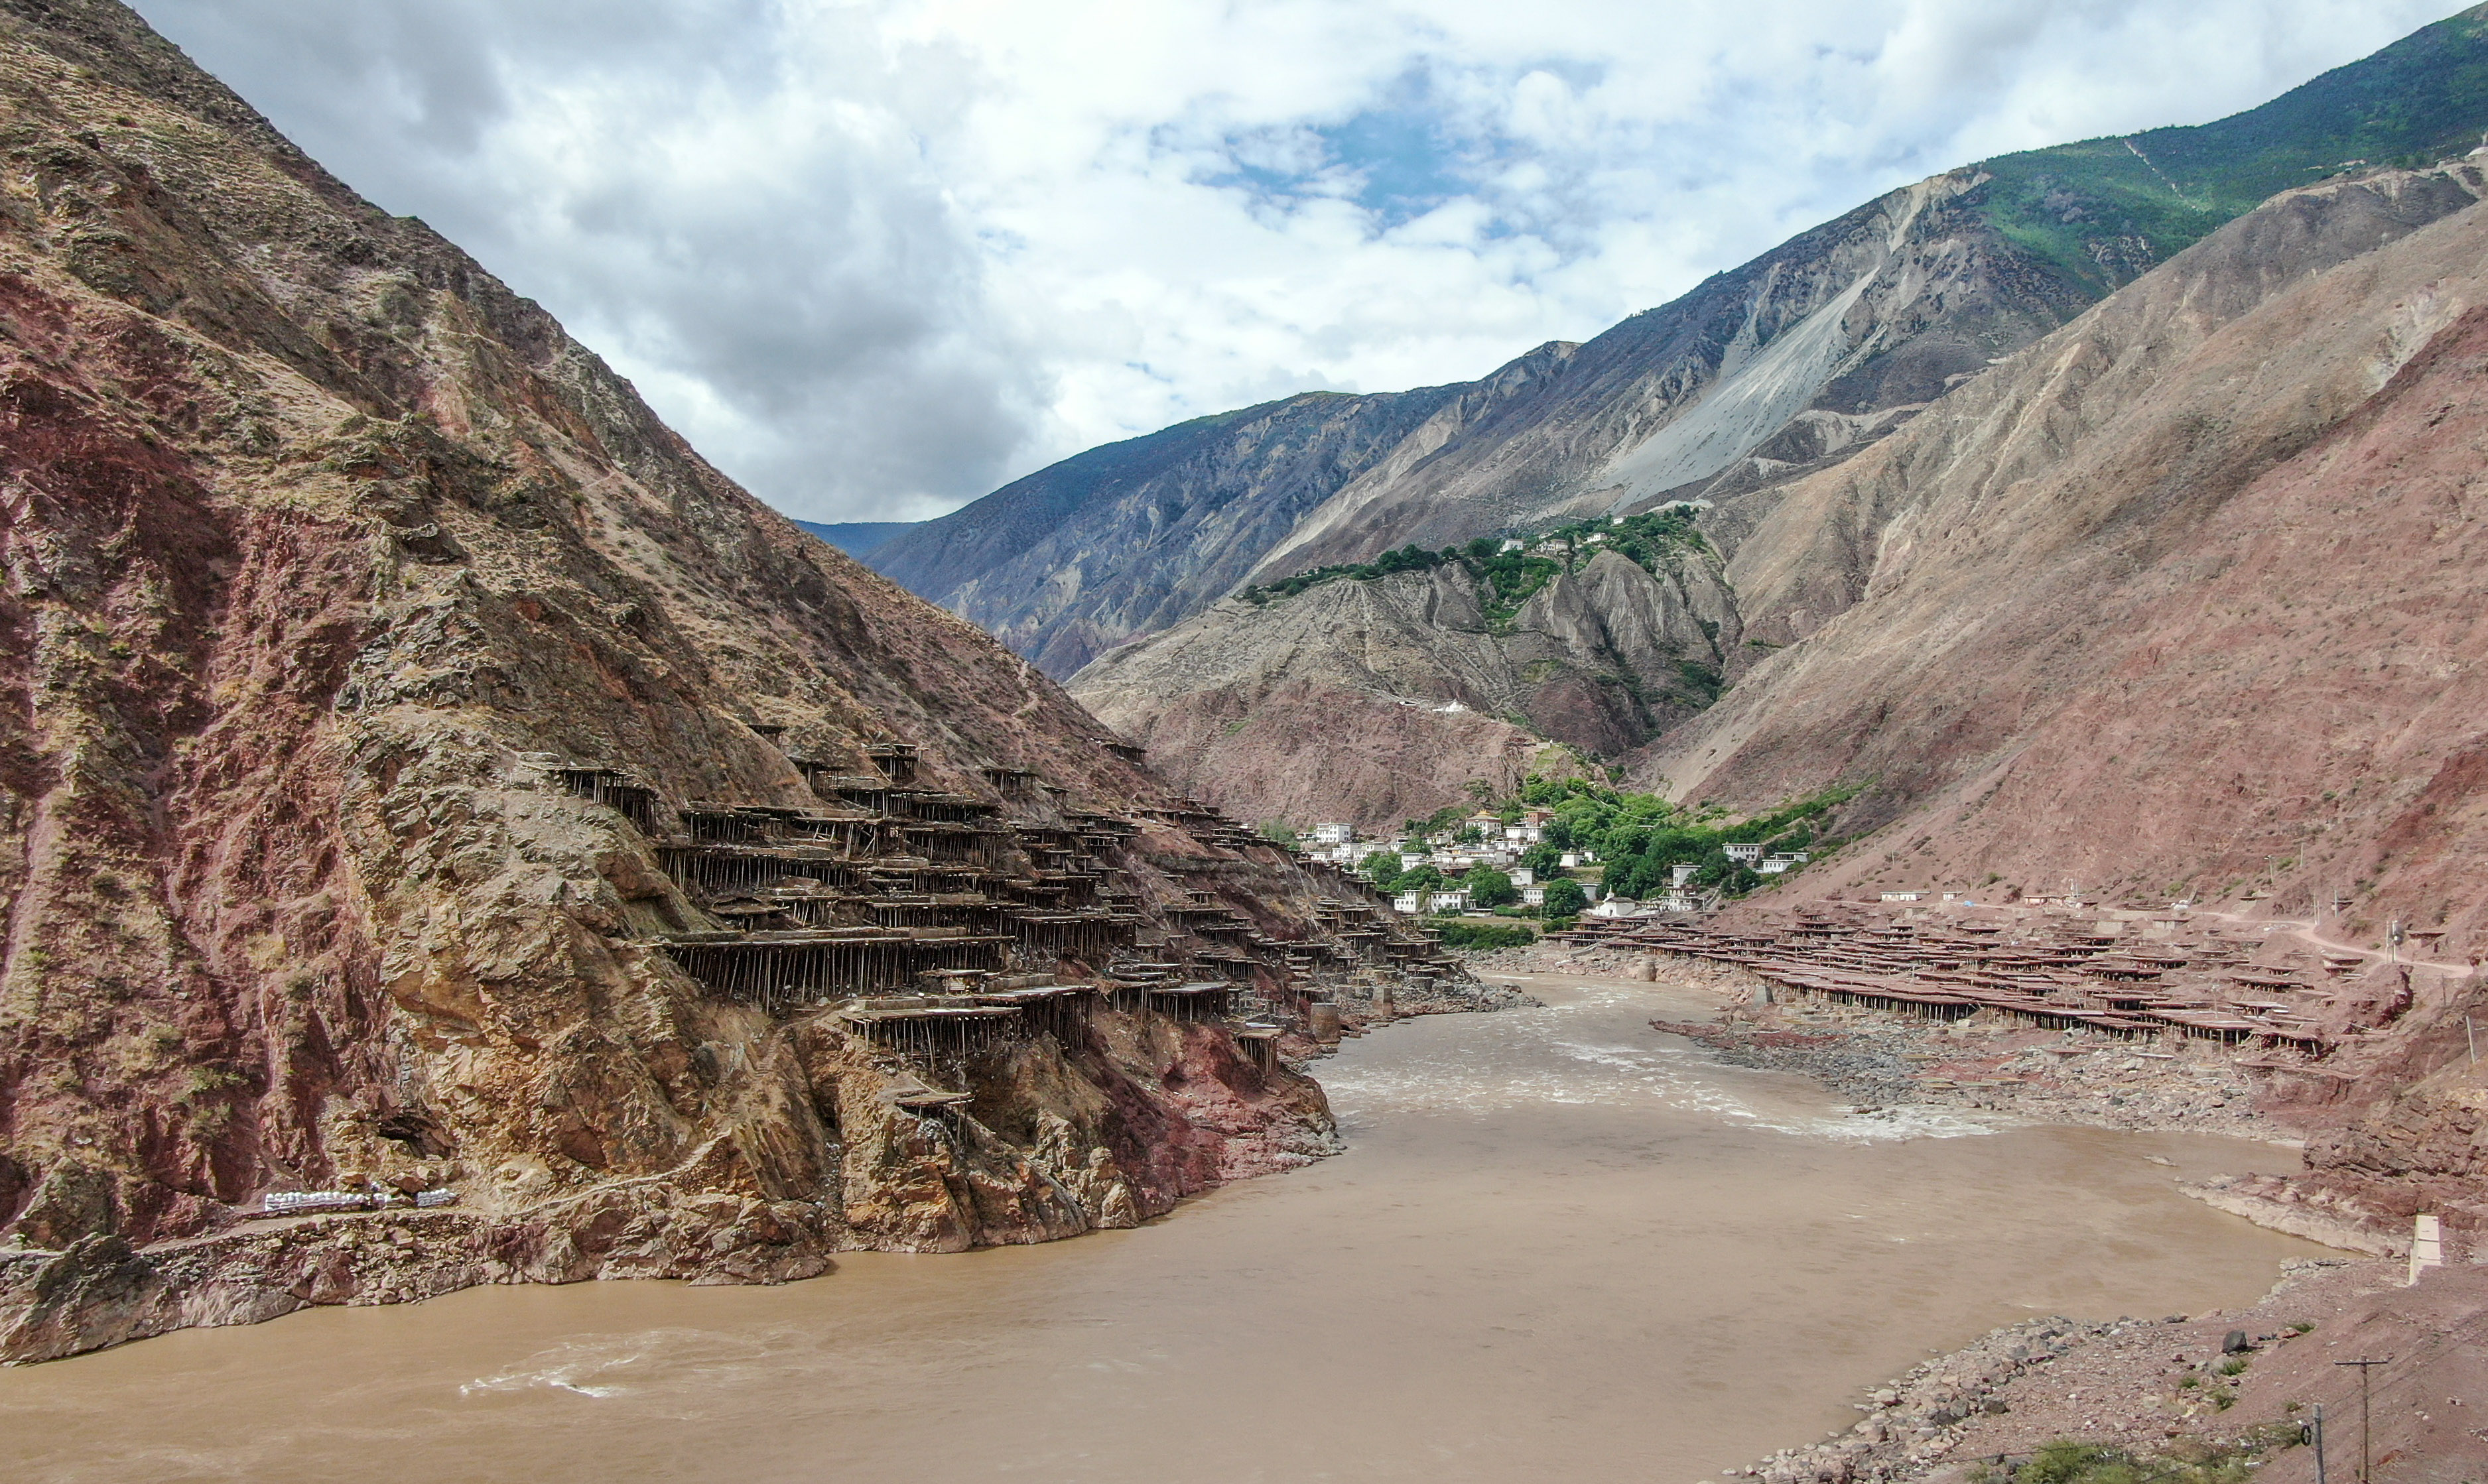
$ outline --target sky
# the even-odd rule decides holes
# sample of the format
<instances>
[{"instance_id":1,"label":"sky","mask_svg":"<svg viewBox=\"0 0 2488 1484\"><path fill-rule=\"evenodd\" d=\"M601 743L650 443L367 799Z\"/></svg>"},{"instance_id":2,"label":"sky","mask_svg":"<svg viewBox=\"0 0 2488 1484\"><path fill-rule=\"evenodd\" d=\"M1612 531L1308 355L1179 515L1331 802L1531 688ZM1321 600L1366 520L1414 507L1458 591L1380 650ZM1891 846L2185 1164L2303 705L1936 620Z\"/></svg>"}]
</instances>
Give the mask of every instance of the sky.
<instances>
[{"instance_id":1,"label":"sky","mask_svg":"<svg viewBox=\"0 0 2488 1484\"><path fill-rule=\"evenodd\" d=\"M597 350L719 466L789 515L825 521L927 518L1085 447L1306 390L1380 391L1474 378L1548 339L1581 340L1890 188L1994 154L2236 113L2452 12L2452 0L133 0L140 13L370 200L432 224Z\"/></svg>"}]
</instances>

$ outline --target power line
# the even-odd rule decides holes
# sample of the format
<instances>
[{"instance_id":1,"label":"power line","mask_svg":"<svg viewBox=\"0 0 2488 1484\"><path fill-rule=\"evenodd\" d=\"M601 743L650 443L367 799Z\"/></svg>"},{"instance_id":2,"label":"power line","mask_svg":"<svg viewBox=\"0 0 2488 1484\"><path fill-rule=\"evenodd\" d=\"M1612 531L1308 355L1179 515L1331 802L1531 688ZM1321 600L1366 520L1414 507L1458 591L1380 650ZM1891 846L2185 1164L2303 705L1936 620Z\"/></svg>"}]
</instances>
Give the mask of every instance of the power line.
<instances>
[{"instance_id":1,"label":"power line","mask_svg":"<svg viewBox=\"0 0 2488 1484\"><path fill-rule=\"evenodd\" d=\"M2363 1358L2332 1362L2338 1366L2355 1366L2361 1370L2361 1461L2358 1476L2360 1484L2370 1484L2370 1376L2373 1367L2390 1362L2392 1358Z\"/></svg>"}]
</instances>

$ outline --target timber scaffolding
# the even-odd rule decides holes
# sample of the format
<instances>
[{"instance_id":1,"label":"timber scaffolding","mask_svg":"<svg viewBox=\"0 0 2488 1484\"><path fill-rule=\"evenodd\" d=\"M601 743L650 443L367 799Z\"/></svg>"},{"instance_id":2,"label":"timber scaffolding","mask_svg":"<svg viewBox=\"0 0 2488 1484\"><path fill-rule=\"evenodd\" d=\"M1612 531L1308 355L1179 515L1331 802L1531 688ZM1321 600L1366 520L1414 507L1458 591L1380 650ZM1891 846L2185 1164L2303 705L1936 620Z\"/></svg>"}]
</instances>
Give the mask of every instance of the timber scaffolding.
<instances>
[{"instance_id":1,"label":"timber scaffolding","mask_svg":"<svg viewBox=\"0 0 2488 1484\"><path fill-rule=\"evenodd\" d=\"M1293 980L1377 961L1434 966L1441 949L1428 939L1371 944L1357 905L1327 902L1315 938L1283 943L1249 915L1197 886L1165 910L1170 933L1154 930L1142 894L1113 858L1145 830L1140 820L1065 807L1065 793L1023 769L981 769L996 796L1030 798L1023 818L1004 818L1005 803L936 787L912 744L867 743L860 765L788 754L819 802L808 808L693 798L666 809L657 790L632 772L538 754L528 760L570 793L622 812L652 841L658 864L707 921L657 938L654 946L721 997L780 1013L836 1004L861 1034L912 1051L967 1052L1041 1030L1067 1034L1105 1000L1182 1021L1223 1021L1239 1011L1282 1004L1309 1017L1316 992ZM1187 799L1155 812L1190 826L1197 839L1237 850L1268 844ZM1089 973L1115 966L1104 985L1054 982L1067 966Z\"/></svg>"},{"instance_id":2,"label":"timber scaffolding","mask_svg":"<svg viewBox=\"0 0 2488 1484\"><path fill-rule=\"evenodd\" d=\"M958 1057L975 1054L1044 1034L1066 1046L1079 1038L1108 992L1098 985L1058 983L1048 974L1001 975L972 972L927 976L938 993L858 998L840 1007L835 1016L853 1031L877 1044L919 1057Z\"/></svg>"},{"instance_id":3,"label":"timber scaffolding","mask_svg":"<svg viewBox=\"0 0 2488 1484\"><path fill-rule=\"evenodd\" d=\"M1441 946L1439 932L1425 929L1414 942L1394 937L1389 925L1393 920L1385 909L1374 902L1325 897L1315 902L1315 920L1335 937L1361 964L1371 966L1397 966L1441 972L1453 962Z\"/></svg>"},{"instance_id":4,"label":"timber scaffolding","mask_svg":"<svg viewBox=\"0 0 2488 1484\"><path fill-rule=\"evenodd\" d=\"M1247 828L1202 800L1186 797L1176 798L1166 804L1144 807L1141 812L1183 830L1203 845L1241 852L1252 849L1281 849L1279 845Z\"/></svg>"},{"instance_id":5,"label":"timber scaffolding","mask_svg":"<svg viewBox=\"0 0 2488 1484\"><path fill-rule=\"evenodd\" d=\"M2212 938L2185 945L2135 942L2116 934L2051 923L2028 939L2008 940L2005 922L1968 920L1947 925L1867 919L1817 910L1797 912L1783 930L1718 934L1683 925L1621 919L1590 923L1553 938L1577 945L1668 952L1741 967L1777 991L1930 1020L1954 1021L1982 1012L2031 1026L2097 1032L2120 1039L2176 1036L2318 1059L2338 1041L2317 1023L2332 997L2293 971L2239 962L2239 944Z\"/></svg>"},{"instance_id":6,"label":"timber scaffolding","mask_svg":"<svg viewBox=\"0 0 2488 1484\"><path fill-rule=\"evenodd\" d=\"M1030 770L1001 767L985 767L979 770L986 783L1000 795L1008 798L1022 798L1030 797L1038 775Z\"/></svg>"},{"instance_id":7,"label":"timber scaffolding","mask_svg":"<svg viewBox=\"0 0 2488 1484\"><path fill-rule=\"evenodd\" d=\"M628 770L586 765L554 764L547 770L559 785L575 797L610 807L638 827L643 834L654 836L660 832L659 793Z\"/></svg>"},{"instance_id":8,"label":"timber scaffolding","mask_svg":"<svg viewBox=\"0 0 2488 1484\"><path fill-rule=\"evenodd\" d=\"M677 935L664 944L678 964L727 997L781 1009L911 987L929 974L952 970L1001 972L1014 961L1099 963L1135 938L1145 919L1125 903L1100 903L1095 892L1104 876L1082 845L1115 839L1106 830L1007 826L988 818L997 808L968 796L892 787L878 791L899 815L699 803L679 810L687 839L659 847L660 862L678 885L711 915L747 931ZM1055 856L1065 869L1004 870L1023 836L1039 845L1057 835L1065 842ZM843 778L830 786L848 805ZM919 818L928 808L949 818Z\"/></svg>"},{"instance_id":9,"label":"timber scaffolding","mask_svg":"<svg viewBox=\"0 0 2488 1484\"><path fill-rule=\"evenodd\" d=\"M1129 1013L1148 1008L1176 1021L1191 1022L1223 1020L1235 1010L1237 1002L1234 987L1223 981L1196 981L1183 979L1184 965L1171 962L1130 961L1110 966L1102 989L1115 1008Z\"/></svg>"},{"instance_id":10,"label":"timber scaffolding","mask_svg":"<svg viewBox=\"0 0 2488 1484\"><path fill-rule=\"evenodd\" d=\"M867 743L862 748L865 756L891 784L903 785L914 781L919 758L919 749L912 744L892 742Z\"/></svg>"}]
</instances>

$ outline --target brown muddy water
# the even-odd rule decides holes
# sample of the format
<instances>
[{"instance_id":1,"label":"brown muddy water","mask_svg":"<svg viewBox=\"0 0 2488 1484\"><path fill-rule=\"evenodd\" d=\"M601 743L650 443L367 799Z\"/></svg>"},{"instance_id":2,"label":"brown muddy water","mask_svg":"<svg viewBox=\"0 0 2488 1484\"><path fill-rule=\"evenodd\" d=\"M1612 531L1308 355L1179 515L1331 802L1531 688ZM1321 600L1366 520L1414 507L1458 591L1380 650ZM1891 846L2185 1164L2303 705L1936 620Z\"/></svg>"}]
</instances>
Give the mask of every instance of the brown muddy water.
<instances>
[{"instance_id":1,"label":"brown muddy water","mask_svg":"<svg viewBox=\"0 0 2488 1484\"><path fill-rule=\"evenodd\" d=\"M470 1291L414 1306L313 1311L254 1328L191 1331L0 1376L0 1473L16 1480L888 1480L1135 1483L1389 1480L1686 1483L1850 1424L1855 1393L1994 1325L2040 1312L2097 1317L2197 1310L2260 1295L2283 1259L2324 1252L2180 1197L2173 1176L2295 1167L2290 1151L2234 1140L2038 1128L1990 1130L1940 1114L1853 1117L1802 1078L1721 1067L1644 1022L1710 1011L1683 992L1609 981L1536 980L1546 1010L1415 1020L1353 1044L1322 1068L1350 1147L1341 1158L1215 1193L1145 1229L951 1257L854 1254L829 1278L766 1291L624 1282Z\"/></svg>"}]
</instances>

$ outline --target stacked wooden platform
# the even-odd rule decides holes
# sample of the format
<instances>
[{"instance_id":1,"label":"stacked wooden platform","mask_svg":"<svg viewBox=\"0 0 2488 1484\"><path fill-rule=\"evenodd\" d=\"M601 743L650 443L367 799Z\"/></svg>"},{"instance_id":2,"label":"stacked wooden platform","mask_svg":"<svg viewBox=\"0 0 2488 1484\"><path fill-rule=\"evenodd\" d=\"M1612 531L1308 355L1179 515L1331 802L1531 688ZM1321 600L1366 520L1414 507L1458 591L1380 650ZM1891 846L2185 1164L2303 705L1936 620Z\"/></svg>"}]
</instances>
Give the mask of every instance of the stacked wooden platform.
<instances>
[{"instance_id":1,"label":"stacked wooden platform","mask_svg":"<svg viewBox=\"0 0 2488 1484\"><path fill-rule=\"evenodd\" d=\"M1645 949L1737 966L1782 993L1936 1020L1954 1021L1980 1013L2037 1027L2092 1031L2126 1039L2177 1035L2309 1058L2324 1056L2335 1042L2318 1023L2330 996L2296 968L2237 963L2237 944L2210 941L2191 945L2129 944L2120 937L2054 921L1926 923L1818 911L1796 914L1776 931L1715 932L1678 923L1591 920L1556 938L1575 945Z\"/></svg>"}]
</instances>

